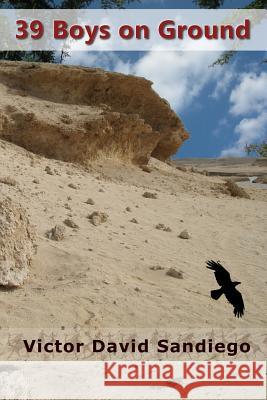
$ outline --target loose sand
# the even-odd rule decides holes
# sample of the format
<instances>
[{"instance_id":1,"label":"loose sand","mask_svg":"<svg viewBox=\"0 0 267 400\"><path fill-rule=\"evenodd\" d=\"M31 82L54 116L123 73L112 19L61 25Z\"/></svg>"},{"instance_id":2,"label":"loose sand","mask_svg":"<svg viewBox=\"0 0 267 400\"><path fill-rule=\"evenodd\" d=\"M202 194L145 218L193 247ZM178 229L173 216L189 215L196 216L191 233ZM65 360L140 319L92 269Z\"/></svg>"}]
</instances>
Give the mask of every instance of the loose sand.
<instances>
[{"instance_id":1,"label":"loose sand","mask_svg":"<svg viewBox=\"0 0 267 400\"><path fill-rule=\"evenodd\" d=\"M100 161L88 168L40 157L14 145L0 140L0 178L11 176L17 183L14 187L0 182L0 192L20 203L27 211L31 223L36 226L38 248L28 279L21 288L14 290L0 289L0 317L2 329L71 329L76 326L86 329L131 329L177 328L190 330L219 328L248 330L253 329L265 330L266 322L267 190L249 189L251 200L234 198L222 193L223 179L177 170L172 166L156 160L151 161L152 172L148 173L137 167L123 165L115 160ZM241 320L234 318L232 307L223 298L216 302L210 298L209 291L217 287L213 274L204 267L207 259L220 260L230 270L233 279L242 281L240 288L244 297L246 309L245 317ZM57 241L47 237L47 232L56 225L65 226L64 237ZM100 217L99 224L95 224L87 217L95 211L107 214L108 219ZM171 267L181 272L180 279L165 274ZM191 237L186 241L178 237L185 229ZM156 194L155 198L147 198L142 195L146 192ZM76 228L72 229L66 220L71 220ZM157 224L163 224L164 229L156 229Z\"/></svg>"},{"instance_id":2,"label":"loose sand","mask_svg":"<svg viewBox=\"0 0 267 400\"><path fill-rule=\"evenodd\" d=\"M266 190L249 190L252 200L233 198L220 192L221 180L192 173L184 173L156 160L152 160L152 173L147 173L136 167L124 166L111 160L96 164L89 170L69 164L39 157L11 144L1 142L0 163L0 177L12 176L18 183L15 187L0 182L1 193L11 197L27 209L30 220L36 227L38 235L38 249L28 281L22 288L12 291L0 290L0 315L2 327L46 327L92 324L103 327L126 326L140 327L171 326L209 326L236 327L237 322L232 313L232 308L224 301L212 302L208 292L217 285L212 274L205 267L205 260L210 259L221 260L230 270L233 278L242 280L241 288L246 304L246 316L238 322L241 327L265 326L266 257L267 227L266 221L267 195ZM79 228L73 229L65 225L65 238L60 241L54 241L46 237L46 232L58 224L63 226L66 219L72 220ZM108 214L108 220L95 227L87 217L96 210ZM168 268L175 268L183 273L183 279L178 280L165 275ZM190 240L182 240L178 236L185 229L190 233ZM142 197L145 191L156 193L156 199ZM160 223L170 228L171 232L155 228ZM95 205L86 204L88 198L94 199ZM164 268L154 272L155 265ZM44 170L49 166L53 175Z\"/></svg>"}]
</instances>

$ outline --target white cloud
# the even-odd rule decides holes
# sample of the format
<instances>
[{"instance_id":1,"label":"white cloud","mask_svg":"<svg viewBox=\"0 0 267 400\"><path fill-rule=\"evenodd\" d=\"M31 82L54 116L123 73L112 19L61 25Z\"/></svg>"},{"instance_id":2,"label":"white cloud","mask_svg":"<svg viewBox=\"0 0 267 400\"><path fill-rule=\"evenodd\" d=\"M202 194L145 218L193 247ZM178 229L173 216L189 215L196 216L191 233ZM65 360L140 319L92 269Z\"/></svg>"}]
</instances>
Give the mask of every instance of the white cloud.
<instances>
[{"instance_id":1,"label":"white cloud","mask_svg":"<svg viewBox=\"0 0 267 400\"><path fill-rule=\"evenodd\" d=\"M241 81L232 92L230 97L231 107L231 113L237 116L240 115L250 114L254 112L260 113L267 109L267 72L262 72L261 74L251 73L246 73L241 76Z\"/></svg>"},{"instance_id":2,"label":"white cloud","mask_svg":"<svg viewBox=\"0 0 267 400\"><path fill-rule=\"evenodd\" d=\"M228 128L229 124L229 122L227 118L224 117L220 119L217 125L217 128L212 132L214 136L219 136L222 132L222 130L226 130Z\"/></svg>"},{"instance_id":3,"label":"white cloud","mask_svg":"<svg viewBox=\"0 0 267 400\"><path fill-rule=\"evenodd\" d=\"M225 69L224 73L217 82L214 90L211 95L212 98L217 99L218 99L229 90L230 86L235 78L236 78L236 75L234 67L231 66L226 69Z\"/></svg>"},{"instance_id":4,"label":"white cloud","mask_svg":"<svg viewBox=\"0 0 267 400\"><path fill-rule=\"evenodd\" d=\"M153 51L146 54L135 63L131 65L127 64L127 72L135 75L142 76L154 82L154 88L160 95L166 99L177 112L180 112L194 101L208 82L215 81L220 73L217 69L210 69L209 66L216 58L217 54L210 52L165 52ZM115 67L116 71L125 72L125 65L118 63Z\"/></svg>"},{"instance_id":5,"label":"white cloud","mask_svg":"<svg viewBox=\"0 0 267 400\"><path fill-rule=\"evenodd\" d=\"M246 145L257 141L262 142L266 138L267 132L267 112L264 112L258 116L254 118L246 118L242 119L240 123L235 127L235 133L239 135L239 138L233 146L229 148L222 151L221 156L223 157L236 156L240 156L244 155L244 149Z\"/></svg>"},{"instance_id":6,"label":"white cloud","mask_svg":"<svg viewBox=\"0 0 267 400\"><path fill-rule=\"evenodd\" d=\"M106 52L91 52L73 51L71 52L70 53L70 57L68 57L64 60L64 64L72 65L76 65L88 67L97 67L107 69L109 69L111 64L117 62L117 58L115 54L116 53Z\"/></svg>"},{"instance_id":7,"label":"white cloud","mask_svg":"<svg viewBox=\"0 0 267 400\"><path fill-rule=\"evenodd\" d=\"M232 91L230 97L231 106L230 111L231 114L244 117L235 128L234 132L238 135L238 138L231 148L229 148L222 151L221 156L240 156L245 155L244 149L246 145L266 140L267 134L267 73L263 72L258 74L254 72L252 73L242 74L239 82Z\"/></svg>"},{"instance_id":8,"label":"white cloud","mask_svg":"<svg viewBox=\"0 0 267 400\"><path fill-rule=\"evenodd\" d=\"M153 87L160 95L166 99L177 112L180 112L190 105L197 97L208 82L215 82L224 73L222 69L208 68L217 57L219 53L215 52L180 52L152 51L146 53L135 62L125 61L115 53L106 52L98 53L80 53L72 52L71 58L67 59L65 63L100 67L115 71L144 77L150 80L154 83Z\"/></svg>"}]
</instances>

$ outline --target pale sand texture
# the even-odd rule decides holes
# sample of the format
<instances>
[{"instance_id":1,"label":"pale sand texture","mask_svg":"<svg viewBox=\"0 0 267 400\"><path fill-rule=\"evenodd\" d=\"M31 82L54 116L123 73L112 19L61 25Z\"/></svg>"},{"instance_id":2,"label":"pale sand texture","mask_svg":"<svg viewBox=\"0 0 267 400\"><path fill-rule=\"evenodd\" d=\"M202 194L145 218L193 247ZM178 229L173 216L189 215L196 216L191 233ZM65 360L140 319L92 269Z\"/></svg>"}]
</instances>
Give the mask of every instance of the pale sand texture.
<instances>
[{"instance_id":1,"label":"pale sand texture","mask_svg":"<svg viewBox=\"0 0 267 400\"><path fill-rule=\"evenodd\" d=\"M1 194L9 196L27 209L31 223L36 226L38 248L29 277L22 288L10 291L5 289L0 289L0 318L2 327L17 328L55 328L63 326L69 328L74 326L102 328L201 328L264 328L266 324L266 295L267 276L266 272L267 214L267 190L249 190L252 200L233 198L221 192L222 180L193 173L185 173L159 161L152 160L152 173L143 172L140 168L122 165L114 160L104 160L87 169L70 164L36 156L14 145L0 141L0 178L10 176L17 181L16 187L0 183ZM242 281L240 288L244 297L246 308L245 318L240 320L234 319L232 307L223 299L216 302L209 297L209 291L217 287L213 274L204 267L207 259L221 260L230 270L233 278ZM59 242L46 238L46 232L57 224L63 225L65 218L71 218L80 228L76 230L66 227L65 238ZM109 220L99 226L93 226L87 218L94 210L108 213ZM165 274L170 267L183 272L183 279L176 279ZM177 237L185 228L192 238L184 240ZM157 194L157 199L149 199L142 196L147 191ZM167 232L154 228L161 223L173 231ZM48 166L57 173L50 175L44 170ZM88 198L94 199L95 205L85 204ZM150 270L159 265L163 270ZM69 187L72 182L78 189ZM134 217L138 223L130 222ZM37 178L39 183L32 183Z\"/></svg>"}]
</instances>

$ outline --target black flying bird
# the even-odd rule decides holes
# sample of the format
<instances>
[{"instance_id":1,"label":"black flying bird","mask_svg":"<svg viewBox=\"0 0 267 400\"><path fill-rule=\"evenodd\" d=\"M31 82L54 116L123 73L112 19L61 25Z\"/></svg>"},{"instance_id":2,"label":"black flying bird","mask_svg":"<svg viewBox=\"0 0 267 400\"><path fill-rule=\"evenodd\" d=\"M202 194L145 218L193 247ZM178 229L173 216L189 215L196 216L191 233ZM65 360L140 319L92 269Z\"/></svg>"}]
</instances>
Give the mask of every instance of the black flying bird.
<instances>
[{"instance_id":1,"label":"black flying bird","mask_svg":"<svg viewBox=\"0 0 267 400\"><path fill-rule=\"evenodd\" d=\"M231 279L230 274L219 262L211 261L207 261L207 268L214 271L215 277L217 282L221 288L216 290L211 290L211 297L216 300L217 300L224 294L229 303L233 305L234 309L234 313L236 317L243 317L245 309L243 299L241 293L235 287L242 282L233 282Z\"/></svg>"}]
</instances>

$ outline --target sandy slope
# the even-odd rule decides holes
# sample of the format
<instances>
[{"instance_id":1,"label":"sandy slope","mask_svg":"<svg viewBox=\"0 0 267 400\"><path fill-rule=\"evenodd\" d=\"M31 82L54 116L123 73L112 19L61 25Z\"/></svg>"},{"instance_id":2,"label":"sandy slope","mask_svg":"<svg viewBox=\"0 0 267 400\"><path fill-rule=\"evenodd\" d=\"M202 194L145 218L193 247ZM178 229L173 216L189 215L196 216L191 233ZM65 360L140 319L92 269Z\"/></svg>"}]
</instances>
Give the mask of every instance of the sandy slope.
<instances>
[{"instance_id":1,"label":"sandy slope","mask_svg":"<svg viewBox=\"0 0 267 400\"><path fill-rule=\"evenodd\" d=\"M153 328L158 326L167 327L220 327L263 328L265 323L267 232L267 192L260 190L249 191L254 200L236 199L220 193L220 180L191 173L184 173L158 161L153 161L153 172L149 174L135 167L126 167L111 161L92 166L91 170L65 163L39 157L11 144L1 142L0 153L0 177L11 176L17 180L15 187L0 183L1 193L11 196L27 208L30 219L37 229L38 237L38 249L29 279L21 289L10 291L0 290L0 318L2 327L27 328L72 327L76 324L87 327L122 327ZM211 273L205 269L205 261L212 258L221 260L229 267L233 277L242 281L241 289L246 303L245 319L237 321L233 316L231 307L224 301L213 302L209 296L209 291L217 286ZM59 243L45 238L45 232L56 224L62 224L66 218L71 218L80 226L76 231L66 226L66 238ZM94 210L107 212L110 221L97 227L93 226L86 217ZM182 271L184 278L179 280L166 275L166 271L170 266ZM190 232L191 240L184 240L177 237L184 228ZM158 199L147 199L142 196L146 190L158 194ZM172 232L166 232L154 228L160 222L171 228ZM46 165L57 171L53 176L45 172ZM95 202L94 206L84 203L91 197ZM155 266L162 266L164 270L150 270ZM77 189L69 188L70 183L76 184ZM135 217L138 224L129 221ZM32 183L37 178L40 184Z\"/></svg>"}]
</instances>

